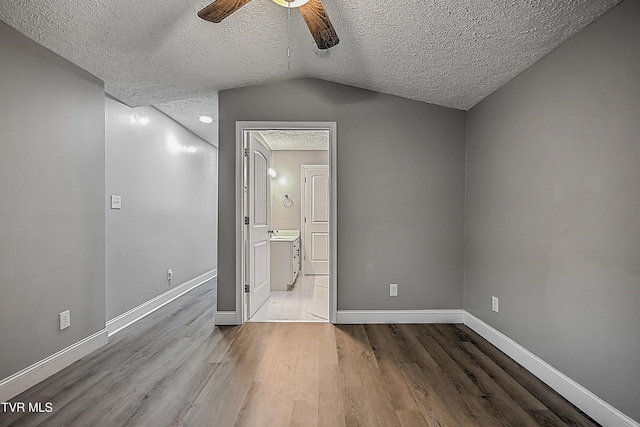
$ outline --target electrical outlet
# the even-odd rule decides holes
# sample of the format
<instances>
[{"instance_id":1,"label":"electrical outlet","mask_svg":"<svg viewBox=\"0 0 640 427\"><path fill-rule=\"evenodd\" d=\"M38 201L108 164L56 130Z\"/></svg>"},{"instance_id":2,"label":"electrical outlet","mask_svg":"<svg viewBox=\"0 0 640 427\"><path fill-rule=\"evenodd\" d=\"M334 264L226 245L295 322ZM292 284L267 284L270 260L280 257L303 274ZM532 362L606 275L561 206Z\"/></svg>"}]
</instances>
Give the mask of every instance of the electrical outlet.
<instances>
[{"instance_id":1,"label":"electrical outlet","mask_svg":"<svg viewBox=\"0 0 640 427\"><path fill-rule=\"evenodd\" d=\"M111 195L111 209L121 209L121 196L119 195Z\"/></svg>"},{"instance_id":2,"label":"electrical outlet","mask_svg":"<svg viewBox=\"0 0 640 427\"><path fill-rule=\"evenodd\" d=\"M68 310L59 314L60 328L60 330L66 329L66 328L70 327L70 311Z\"/></svg>"},{"instance_id":3,"label":"electrical outlet","mask_svg":"<svg viewBox=\"0 0 640 427\"><path fill-rule=\"evenodd\" d=\"M492 310L497 313L499 312L499 300L497 297L493 296L492 297Z\"/></svg>"},{"instance_id":4,"label":"electrical outlet","mask_svg":"<svg viewBox=\"0 0 640 427\"><path fill-rule=\"evenodd\" d=\"M173 277L173 271L172 269L168 269L167 272L167 280L171 281Z\"/></svg>"},{"instance_id":5,"label":"electrical outlet","mask_svg":"<svg viewBox=\"0 0 640 427\"><path fill-rule=\"evenodd\" d=\"M390 284L389 293L389 295L393 297L397 297L398 295L398 284Z\"/></svg>"}]
</instances>

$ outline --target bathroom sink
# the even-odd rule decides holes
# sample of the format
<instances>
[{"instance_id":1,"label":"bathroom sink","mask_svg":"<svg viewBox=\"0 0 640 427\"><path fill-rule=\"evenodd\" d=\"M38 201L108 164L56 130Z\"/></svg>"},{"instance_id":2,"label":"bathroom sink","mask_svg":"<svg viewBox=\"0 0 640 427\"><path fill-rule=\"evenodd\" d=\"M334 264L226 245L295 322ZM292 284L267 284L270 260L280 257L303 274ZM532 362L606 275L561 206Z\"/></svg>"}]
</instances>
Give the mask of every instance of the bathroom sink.
<instances>
[{"instance_id":1,"label":"bathroom sink","mask_svg":"<svg viewBox=\"0 0 640 427\"><path fill-rule=\"evenodd\" d=\"M299 236L291 235L275 235L277 236L273 236L269 239L272 241L293 241L297 239L298 237Z\"/></svg>"},{"instance_id":2,"label":"bathroom sink","mask_svg":"<svg viewBox=\"0 0 640 427\"><path fill-rule=\"evenodd\" d=\"M270 238L271 241L295 241L300 235L300 230L276 230L275 232Z\"/></svg>"}]
</instances>

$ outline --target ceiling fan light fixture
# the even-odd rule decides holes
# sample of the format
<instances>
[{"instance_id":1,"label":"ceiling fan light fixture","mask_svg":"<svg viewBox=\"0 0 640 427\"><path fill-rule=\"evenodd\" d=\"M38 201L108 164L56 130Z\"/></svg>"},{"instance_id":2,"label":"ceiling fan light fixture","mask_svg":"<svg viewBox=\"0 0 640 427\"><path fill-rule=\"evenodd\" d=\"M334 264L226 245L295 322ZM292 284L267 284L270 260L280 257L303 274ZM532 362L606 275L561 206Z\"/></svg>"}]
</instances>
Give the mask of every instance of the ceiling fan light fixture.
<instances>
[{"instance_id":1,"label":"ceiling fan light fixture","mask_svg":"<svg viewBox=\"0 0 640 427\"><path fill-rule=\"evenodd\" d=\"M294 0L290 2L286 0L273 0L275 3L284 7L290 7L294 8L302 6L308 2L310 0Z\"/></svg>"},{"instance_id":2,"label":"ceiling fan light fixture","mask_svg":"<svg viewBox=\"0 0 640 427\"><path fill-rule=\"evenodd\" d=\"M321 0L272 0L277 4L287 8L288 10L288 32L290 38L291 12L291 7L298 8L311 33L312 36L320 50L328 49L338 44L339 39L324 7ZM251 1L252 0L215 0L215 1L199 11L197 15L202 19L210 22L219 23L227 17Z\"/></svg>"}]
</instances>

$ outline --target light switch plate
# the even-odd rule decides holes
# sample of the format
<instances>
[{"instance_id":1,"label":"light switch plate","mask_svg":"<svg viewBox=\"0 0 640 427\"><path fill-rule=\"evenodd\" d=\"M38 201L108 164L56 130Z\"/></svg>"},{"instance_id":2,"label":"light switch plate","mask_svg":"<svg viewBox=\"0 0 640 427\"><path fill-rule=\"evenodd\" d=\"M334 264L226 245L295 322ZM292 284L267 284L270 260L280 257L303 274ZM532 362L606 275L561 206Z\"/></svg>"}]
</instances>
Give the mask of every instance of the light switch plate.
<instances>
[{"instance_id":1,"label":"light switch plate","mask_svg":"<svg viewBox=\"0 0 640 427\"><path fill-rule=\"evenodd\" d=\"M121 196L119 195L111 195L111 209L121 209Z\"/></svg>"}]
</instances>

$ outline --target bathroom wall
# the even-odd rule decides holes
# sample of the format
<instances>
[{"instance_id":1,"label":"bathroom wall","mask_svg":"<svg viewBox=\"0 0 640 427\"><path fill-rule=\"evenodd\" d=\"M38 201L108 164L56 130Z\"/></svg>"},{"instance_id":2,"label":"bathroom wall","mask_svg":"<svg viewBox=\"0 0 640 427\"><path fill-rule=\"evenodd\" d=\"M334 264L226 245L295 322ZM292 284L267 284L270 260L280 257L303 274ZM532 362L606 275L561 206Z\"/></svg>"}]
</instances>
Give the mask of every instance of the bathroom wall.
<instances>
[{"instance_id":1,"label":"bathroom wall","mask_svg":"<svg viewBox=\"0 0 640 427\"><path fill-rule=\"evenodd\" d=\"M271 229L296 229L301 230L301 214L303 207L302 191L303 179L301 172L301 165L329 165L328 151L303 150L293 151L278 150L272 152L272 167L279 175L271 180ZM291 208L284 207L281 197L288 193L294 202Z\"/></svg>"}]
</instances>

